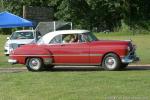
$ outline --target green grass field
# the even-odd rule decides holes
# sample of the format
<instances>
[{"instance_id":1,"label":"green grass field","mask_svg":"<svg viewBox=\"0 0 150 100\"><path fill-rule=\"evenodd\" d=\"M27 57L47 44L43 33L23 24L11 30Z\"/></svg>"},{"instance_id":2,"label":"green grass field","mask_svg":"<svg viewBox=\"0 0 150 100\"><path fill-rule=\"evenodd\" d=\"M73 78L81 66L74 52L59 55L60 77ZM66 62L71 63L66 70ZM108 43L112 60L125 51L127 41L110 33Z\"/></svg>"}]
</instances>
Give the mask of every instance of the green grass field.
<instances>
[{"instance_id":1,"label":"green grass field","mask_svg":"<svg viewBox=\"0 0 150 100\"><path fill-rule=\"evenodd\" d=\"M150 70L138 70L112 71L106 71L100 70L94 71L85 69L85 71L83 70L67 71L69 70L60 70L40 72L34 73L36 72L26 72L6 73L0 73L0 100L149 100L150 98ZM149 62L150 58L149 56L150 52L150 48L149 44L150 40L150 35L125 36L119 35L121 36L98 34L96 35L101 39L116 39L118 40L127 39L131 38L135 44L137 44L138 48L137 53L141 58L141 60L140 64L150 64ZM13 65L13 66L7 63L7 59L8 58L3 55L3 46L6 40L7 36L1 35L0 36L0 67L15 67L19 65Z\"/></svg>"},{"instance_id":2,"label":"green grass field","mask_svg":"<svg viewBox=\"0 0 150 100\"><path fill-rule=\"evenodd\" d=\"M0 74L0 100L149 100L150 96L149 94L150 92L150 86L149 71L144 71L140 70L142 71L122 71L118 72L112 71L114 72L102 71L74 71L67 72L69 71L58 72L60 71L52 72L46 72L34 73L30 72L14 73L6 73ZM119 99L114 99L114 98L118 98Z\"/></svg>"}]
</instances>

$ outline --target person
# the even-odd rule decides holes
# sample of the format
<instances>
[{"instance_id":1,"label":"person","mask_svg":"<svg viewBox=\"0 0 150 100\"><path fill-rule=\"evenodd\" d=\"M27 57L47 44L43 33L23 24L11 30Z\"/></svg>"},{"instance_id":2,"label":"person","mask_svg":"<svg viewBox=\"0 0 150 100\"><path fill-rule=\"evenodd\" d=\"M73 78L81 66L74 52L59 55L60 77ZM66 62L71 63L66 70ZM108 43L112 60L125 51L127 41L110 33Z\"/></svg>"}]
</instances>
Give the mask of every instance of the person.
<instances>
[{"instance_id":1,"label":"person","mask_svg":"<svg viewBox=\"0 0 150 100\"><path fill-rule=\"evenodd\" d=\"M69 43L71 43L75 41L75 37L76 36L72 35L70 37Z\"/></svg>"},{"instance_id":2,"label":"person","mask_svg":"<svg viewBox=\"0 0 150 100\"><path fill-rule=\"evenodd\" d=\"M62 38L63 42L64 43L71 43L78 42L78 35L71 34L67 35L69 34L65 35L63 35L63 40Z\"/></svg>"}]
</instances>

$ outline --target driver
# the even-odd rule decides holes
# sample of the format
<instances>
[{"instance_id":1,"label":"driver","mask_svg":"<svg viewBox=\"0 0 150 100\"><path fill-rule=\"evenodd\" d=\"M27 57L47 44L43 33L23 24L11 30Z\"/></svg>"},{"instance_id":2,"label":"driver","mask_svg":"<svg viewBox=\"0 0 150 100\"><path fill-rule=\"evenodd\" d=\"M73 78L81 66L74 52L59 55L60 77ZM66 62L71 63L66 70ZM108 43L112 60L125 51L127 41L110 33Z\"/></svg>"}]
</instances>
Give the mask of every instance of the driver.
<instances>
[{"instance_id":1,"label":"driver","mask_svg":"<svg viewBox=\"0 0 150 100\"><path fill-rule=\"evenodd\" d=\"M75 35L71 35L69 43L78 42L78 35L77 34Z\"/></svg>"}]
</instances>

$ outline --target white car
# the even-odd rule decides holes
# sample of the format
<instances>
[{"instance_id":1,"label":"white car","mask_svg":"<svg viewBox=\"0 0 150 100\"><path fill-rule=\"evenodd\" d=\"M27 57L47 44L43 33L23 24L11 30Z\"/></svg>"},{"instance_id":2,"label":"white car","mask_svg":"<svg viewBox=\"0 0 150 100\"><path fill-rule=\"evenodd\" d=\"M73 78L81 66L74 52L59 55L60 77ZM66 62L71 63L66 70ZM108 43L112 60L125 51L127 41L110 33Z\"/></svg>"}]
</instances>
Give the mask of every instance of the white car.
<instances>
[{"instance_id":1,"label":"white car","mask_svg":"<svg viewBox=\"0 0 150 100\"><path fill-rule=\"evenodd\" d=\"M18 30L20 31L16 31L12 33L10 37L7 37L7 42L5 44L4 49L4 53L7 57L9 55L12 50L16 49L16 48L26 44L35 43L36 43L36 42L41 36L41 34L40 33L35 31L36 30Z\"/></svg>"}]
</instances>

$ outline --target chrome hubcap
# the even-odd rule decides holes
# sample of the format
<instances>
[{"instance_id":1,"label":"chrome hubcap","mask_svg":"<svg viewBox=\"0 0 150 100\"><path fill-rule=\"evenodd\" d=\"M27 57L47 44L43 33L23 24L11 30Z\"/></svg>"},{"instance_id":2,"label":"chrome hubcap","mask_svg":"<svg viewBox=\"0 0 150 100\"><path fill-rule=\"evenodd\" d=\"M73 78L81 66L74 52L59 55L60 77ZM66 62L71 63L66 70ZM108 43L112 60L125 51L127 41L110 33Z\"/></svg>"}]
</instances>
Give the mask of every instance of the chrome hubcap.
<instances>
[{"instance_id":1,"label":"chrome hubcap","mask_svg":"<svg viewBox=\"0 0 150 100\"><path fill-rule=\"evenodd\" d=\"M35 58L31 58L29 62L29 65L31 69L38 70L40 67L40 63L39 59Z\"/></svg>"},{"instance_id":2,"label":"chrome hubcap","mask_svg":"<svg viewBox=\"0 0 150 100\"><path fill-rule=\"evenodd\" d=\"M116 60L112 57L107 57L105 61L105 65L110 69L112 69L116 67Z\"/></svg>"}]
</instances>

